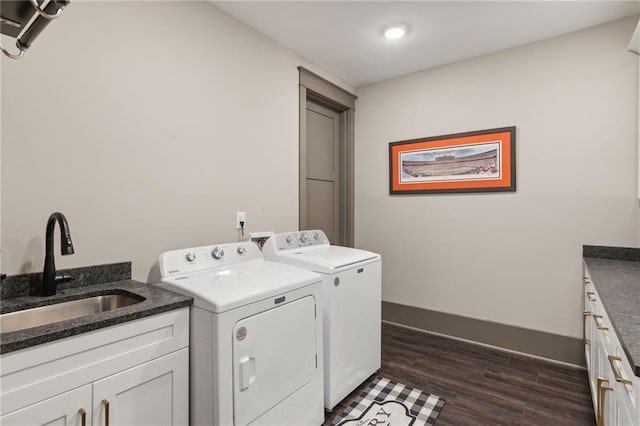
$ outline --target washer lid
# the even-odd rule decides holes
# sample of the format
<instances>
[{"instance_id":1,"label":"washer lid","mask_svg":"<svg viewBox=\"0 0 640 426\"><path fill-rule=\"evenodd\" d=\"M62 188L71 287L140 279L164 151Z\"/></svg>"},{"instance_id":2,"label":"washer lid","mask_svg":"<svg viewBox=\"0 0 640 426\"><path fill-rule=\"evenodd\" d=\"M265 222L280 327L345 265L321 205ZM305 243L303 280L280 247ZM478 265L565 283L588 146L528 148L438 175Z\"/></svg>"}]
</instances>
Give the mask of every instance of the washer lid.
<instances>
[{"instance_id":1,"label":"washer lid","mask_svg":"<svg viewBox=\"0 0 640 426\"><path fill-rule=\"evenodd\" d=\"M379 254L363 250L348 247L327 245L321 245L281 251L268 258L272 260L281 261L318 272L329 273L333 273L341 269L349 268L357 264L365 262L370 262L381 259Z\"/></svg>"},{"instance_id":2,"label":"washer lid","mask_svg":"<svg viewBox=\"0 0 640 426\"><path fill-rule=\"evenodd\" d=\"M313 272L284 264L262 260L251 262L227 269L220 269L164 278L159 286L190 296L194 298L194 305L215 313L220 313L261 300L276 296L321 281L321 276Z\"/></svg>"}]
</instances>

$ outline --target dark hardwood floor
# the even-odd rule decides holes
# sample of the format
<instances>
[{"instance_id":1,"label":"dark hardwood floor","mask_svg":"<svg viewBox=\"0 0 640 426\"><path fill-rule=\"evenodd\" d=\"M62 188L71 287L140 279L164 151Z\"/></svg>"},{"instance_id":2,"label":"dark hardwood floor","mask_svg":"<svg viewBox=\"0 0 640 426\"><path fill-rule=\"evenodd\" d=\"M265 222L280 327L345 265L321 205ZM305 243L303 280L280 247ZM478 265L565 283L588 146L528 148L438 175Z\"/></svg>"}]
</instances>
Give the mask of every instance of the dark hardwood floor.
<instances>
[{"instance_id":1,"label":"dark hardwood floor","mask_svg":"<svg viewBox=\"0 0 640 426\"><path fill-rule=\"evenodd\" d=\"M436 422L438 426L459 425L596 425L586 371L522 355L383 323L382 330L382 366L378 375L444 398L447 402ZM374 376L338 405L332 413L327 413L325 425L329 425L334 415L341 413L351 400L357 397L360 392Z\"/></svg>"}]
</instances>

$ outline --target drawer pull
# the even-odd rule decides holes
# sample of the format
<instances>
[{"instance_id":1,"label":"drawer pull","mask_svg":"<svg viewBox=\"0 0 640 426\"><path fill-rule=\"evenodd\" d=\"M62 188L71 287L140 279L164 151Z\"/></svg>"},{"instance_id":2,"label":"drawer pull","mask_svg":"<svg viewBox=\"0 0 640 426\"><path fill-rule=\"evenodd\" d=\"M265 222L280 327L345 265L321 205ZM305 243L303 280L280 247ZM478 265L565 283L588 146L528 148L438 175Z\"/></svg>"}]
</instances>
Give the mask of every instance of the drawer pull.
<instances>
[{"instance_id":1,"label":"drawer pull","mask_svg":"<svg viewBox=\"0 0 640 426\"><path fill-rule=\"evenodd\" d=\"M596 415L597 419L597 426L605 426L604 415L604 409L605 397L606 391L613 391L613 388L604 385L604 383L609 383L609 381L602 377L597 377L597 411Z\"/></svg>"},{"instance_id":2,"label":"drawer pull","mask_svg":"<svg viewBox=\"0 0 640 426\"><path fill-rule=\"evenodd\" d=\"M590 345L591 343L589 339L587 339L586 334L586 321L587 317L592 315L593 314L589 311L583 311L583 343L586 345Z\"/></svg>"},{"instance_id":3,"label":"drawer pull","mask_svg":"<svg viewBox=\"0 0 640 426\"><path fill-rule=\"evenodd\" d=\"M601 315L599 315L593 314L593 317L596 323L597 330L598 329L604 331L608 331L608 327L603 326L599 320L600 320L604 317Z\"/></svg>"},{"instance_id":4,"label":"drawer pull","mask_svg":"<svg viewBox=\"0 0 640 426\"><path fill-rule=\"evenodd\" d=\"M627 385L631 385L634 383L630 380L624 378L614 362L617 361L622 361L621 357L616 356L612 355L608 355L608 359L615 378L617 382Z\"/></svg>"},{"instance_id":5,"label":"drawer pull","mask_svg":"<svg viewBox=\"0 0 640 426\"><path fill-rule=\"evenodd\" d=\"M80 407L79 412L81 419L81 426L86 426L86 412L82 407L81 409Z\"/></svg>"},{"instance_id":6,"label":"drawer pull","mask_svg":"<svg viewBox=\"0 0 640 426\"><path fill-rule=\"evenodd\" d=\"M596 302L595 293L593 292L586 292L587 298L590 301Z\"/></svg>"},{"instance_id":7,"label":"drawer pull","mask_svg":"<svg viewBox=\"0 0 640 426\"><path fill-rule=\"evenodd\" d=\"M110 404L108 400L103 398L102 403L105 409L105 426L109 426L109 412Z\"/></svg>"}]
</instances>

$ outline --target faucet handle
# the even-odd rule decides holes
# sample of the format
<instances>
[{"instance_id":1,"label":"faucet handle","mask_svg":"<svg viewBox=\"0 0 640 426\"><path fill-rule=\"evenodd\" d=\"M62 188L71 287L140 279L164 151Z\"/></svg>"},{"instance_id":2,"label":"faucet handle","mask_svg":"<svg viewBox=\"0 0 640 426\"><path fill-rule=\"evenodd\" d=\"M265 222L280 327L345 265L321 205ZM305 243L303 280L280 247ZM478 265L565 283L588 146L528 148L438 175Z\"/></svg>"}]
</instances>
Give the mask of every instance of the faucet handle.
<instances>
[{"instance_id":1,"label":"faucet handle","mask_svg":"<svg viewBox=\"0 0 640 426\"><path fill-rule=\"evenodd\" d=\"M55 279L54 279L56 284L59 284L67 282L74 280L74 279L75 278L68 274L63 274L55 277Z\"/></svg>"}]
</instances>

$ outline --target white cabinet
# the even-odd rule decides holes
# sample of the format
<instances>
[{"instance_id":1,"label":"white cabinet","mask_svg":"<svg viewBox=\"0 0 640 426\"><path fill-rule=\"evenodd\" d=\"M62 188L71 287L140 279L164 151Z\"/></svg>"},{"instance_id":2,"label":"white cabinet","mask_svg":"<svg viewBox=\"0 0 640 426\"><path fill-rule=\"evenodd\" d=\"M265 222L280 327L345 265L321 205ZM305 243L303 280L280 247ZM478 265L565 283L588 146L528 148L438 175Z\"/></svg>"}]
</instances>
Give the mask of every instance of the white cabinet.
<instances>
[{"instance_id":1,"label":"white cabinet","mask_svg":"<svg viewBox=\"0 0 640 426\"><path fill-rule=\"evenodd\" d=\"M640 414L637 407L638 399L633 389L633 379L627 385L623 382L627 379L621 379L622 375L618 370L618 366L612 367L615 363L619 363L621 358L602 352L603 362L597 378L600 386L597 391L597 395L601 404L596 416L598 419L598 425L635 426L639 424Z\"/></svg>"},{"instance_id":2,"label":"white cabinet","mask_svg":"<svg viewBox=\"0 0 640 426\"><path fill-rule=\"evenodd\" d=\"M70 391L34 404L6 415L0 417L0 422L3 426L44 425L69 426L79 426L91 424L92 415L91 412L87 412L92 402L92 385L86 385Z\"/></svg>"},{"instance_id":3,"label":"white cabinet","mask_svg":"<svg viewBox=\"0 0 640 426\"><path fill-rule=\"evenodd\" d=\"M598 362L597 355L597 341L594 339L598 336L594 332L595 326L592 317L595 311L595 290L592 283L586 277L584 278L585 290L584 300L583 321L583 339L585 350L585 359L587 370L594 369ZM595 376L591 375L589 377L589 382L592 395L596 395L596 385ZM597 400L593 398L594 411L597 412Z\"/></svg>"},{"instance_id":4,"label":"white cabinet","mask_svg":"<svg viewBox=\"0 0 640 426\"><path fill-rule=\"evenodd\" d=\"M75 336L65 339L2 355L0 359L0 425L92 425L96 426L141 425L183 425L188 423L189 310L184 308L178 310Z\"/></svg>"},{"instance_id":5,"label":"white cabinet","mask_svg":"<svg viewBox=\"0 0 640 426\"><path fill-rule=\"evenodd\" d=\"M187 420L185 416L188 411L188 349L183 349L179 351L151 361L93 383L93 426L107 426L106 419L109 415L111 425L150 425L157 426L186 424Z\"/></svg>"},{"instance_id":6,"label":"white cabinet","mask_svg":"<svg viewBox=\"0 0 640 426\"><path fill-rule=\"evenodd\" d=\"M598 426L635 426L640 425L640 378L634 375L633 371L607 313L593 284L585 265L584 274L584 312L585 359L596 417Z\"/></svg>"},{"instance_id":7,"label":"white cabinet","mask_svg":"<svg viewBox=\"0 0 640 426\"><path fill-rule=\"evenodd\" d=\"M185 414L188 410L187 392L188 360L188 349L181 350L95 382L47 399L1 417L0 422L3 426L40 425L80 426L85 425L103 426L109 425L163 425L186 424Z\"/></svg>"}]
</instances>

